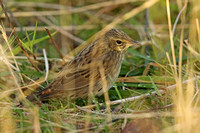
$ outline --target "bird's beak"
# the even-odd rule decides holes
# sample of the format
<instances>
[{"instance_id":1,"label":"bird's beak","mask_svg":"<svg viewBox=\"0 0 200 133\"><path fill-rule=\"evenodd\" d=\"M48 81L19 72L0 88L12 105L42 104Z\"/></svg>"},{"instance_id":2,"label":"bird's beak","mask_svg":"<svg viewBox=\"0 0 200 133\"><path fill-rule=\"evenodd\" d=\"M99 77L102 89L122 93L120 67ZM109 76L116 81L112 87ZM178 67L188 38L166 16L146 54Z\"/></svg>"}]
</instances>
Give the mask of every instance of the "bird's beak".
<instances>
[{"instance_id":1,"label":"bird's beak","mask_svg":"<svg viewBox=\"0 0 200 133\"><path fill-rule=\"evenodd\" d=\"M133 44L140 45L140 42L132 40Z\"/></svg>"},{"instance_id":2,"label":"bird's beak","mask_svg":"<svg viewBox=\"0 0 200 133\"><path fill-rule=\"evenodd\" d=\"M140 42L133 40L129 43L128 42L128 47L135 46L140 46L142 44Z\"/></svg>"}]
</instances>

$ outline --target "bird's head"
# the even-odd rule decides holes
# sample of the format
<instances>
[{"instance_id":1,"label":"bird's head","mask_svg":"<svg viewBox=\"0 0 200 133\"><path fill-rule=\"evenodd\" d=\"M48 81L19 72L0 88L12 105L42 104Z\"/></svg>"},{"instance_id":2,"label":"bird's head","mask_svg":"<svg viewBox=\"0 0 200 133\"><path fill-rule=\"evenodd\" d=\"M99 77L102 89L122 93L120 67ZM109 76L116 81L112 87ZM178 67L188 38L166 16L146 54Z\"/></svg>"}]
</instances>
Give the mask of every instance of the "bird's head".
<instances>
[{"instance_id":1,"label":"bird's head","mask_svg":"<svg viewBox=\"0 0 200 133\"><path fill-rule=\"evenodd\" d=\"M127 34L120 30L114 29L110 29L112 30L107 30L109 31L105 32L104 37L106 44L107 42L108 47L112 49L113 50L120 52L124 52L126 51L128 47L136 45L139 45L139 42L135 41L128 36Z\"/></svg>"}]
</instances>

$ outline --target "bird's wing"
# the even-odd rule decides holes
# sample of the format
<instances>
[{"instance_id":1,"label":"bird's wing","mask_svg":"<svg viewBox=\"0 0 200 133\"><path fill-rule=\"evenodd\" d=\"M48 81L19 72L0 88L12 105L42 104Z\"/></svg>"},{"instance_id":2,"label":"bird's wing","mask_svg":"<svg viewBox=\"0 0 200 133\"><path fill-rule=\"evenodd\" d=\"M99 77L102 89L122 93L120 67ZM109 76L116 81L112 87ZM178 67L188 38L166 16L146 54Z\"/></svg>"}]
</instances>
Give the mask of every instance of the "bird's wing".
<instances>
[{"instance_id":1,"label":"bird's wing","mask_svg":"<svg viewBox=\"0 0 200 133\"><path fill-rule=\"evenodd\" d=\"M39 96L41 100L42 100L53 97L63 97L61 96L68 97L74 97L71 95L76 95L76 93L80 92L84 94L83 98L86 94L87 97L88 88L89 90L90 78L91 78L90 75L92 72L93 81L92 79L94 85L98 82L99 82L100 76L97 63L95 63L96 61L87 61L77 59L75 60L74 60L65 66L65 68L61 71L56 79L45 89L41 91ZM76 62L79 61L79 63Z\"/></svg>"},{"instance_id":2,"label":"bird's wing","mask_svg":"<svg viewBox=\"0 0 200 133\"><path fill-rule=\"evenodd\" d=\"M38 93L37 97L38 97L42 100L44 100L53 97L63 97L61 96L70 97L75 93L82 92L80 91L87 93L89 87L90 81L94 81L93 85L99 84L98 85L97 89L98 89L102 86L99 85L100 79L99 66L98 64L104 60L102 56L100 56L101 58L97 57L99 56L99 51L100 50L95 47L94 48L95 42L93 42L81 52L71 61L67 63L66 64L63 69L53 81L45 89ZM93 80L89 80L92 76ZM92 75L91 77L89 76ZM95 88L96 90L96 85Z\"/></svg>"}]
</instances>

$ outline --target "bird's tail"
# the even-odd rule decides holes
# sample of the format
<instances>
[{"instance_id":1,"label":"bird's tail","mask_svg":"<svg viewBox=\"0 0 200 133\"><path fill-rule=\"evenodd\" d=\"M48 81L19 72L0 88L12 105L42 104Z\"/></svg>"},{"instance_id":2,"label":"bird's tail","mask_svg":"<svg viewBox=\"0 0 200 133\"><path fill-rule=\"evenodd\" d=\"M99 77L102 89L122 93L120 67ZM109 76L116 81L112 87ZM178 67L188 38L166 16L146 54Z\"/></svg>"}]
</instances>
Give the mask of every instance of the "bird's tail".
<instances>
[{"instance_id":1,"label":"bird's tail","mask_svg":"<svg viewBox=\"0 0 200 133\"><path fill-rule=\"evenodd\" d=\"M49 100L49 98L51 95L51 93L49 93L49 88L47 87L45 88L43 88L45 89L38 92L35 93L35 92L32 93L25 98L27 99L31 102L36 103L34 102L39 102L46 101L48 98Z\"/></svg>"},{"instance_id":2,"label":"bird's tail","mask_svg":"<svg viewBox=\"0 0 200 133\"><path fill-rule=\"evenodd\" d=\"M35 92L32 93L25 98L29 100L29 101L34 103L40 100L39 95L40 97L40 93L33 93Z\"/></svg>"}]
</instances>

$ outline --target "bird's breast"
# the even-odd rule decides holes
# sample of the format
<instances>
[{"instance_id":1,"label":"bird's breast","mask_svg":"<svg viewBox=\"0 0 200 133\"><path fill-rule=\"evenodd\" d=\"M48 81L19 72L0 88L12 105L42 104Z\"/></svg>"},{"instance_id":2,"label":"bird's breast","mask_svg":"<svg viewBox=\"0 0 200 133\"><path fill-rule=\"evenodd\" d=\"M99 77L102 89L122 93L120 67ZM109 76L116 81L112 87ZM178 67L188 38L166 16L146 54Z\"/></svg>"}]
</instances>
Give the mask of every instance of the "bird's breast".
<instances>
[{"instance_id":1,"label":"bird's breast","mask_svg":"<svg viewBox=\"0 0 200 133\"><path fill-rule=\"evenodd\" d=\"M124 57L124 54L122 54L118 52L113 52L115 53L111 53L111 55L106 58L108 59L105 59L104 64L105 73L106 73L109 78L111 78L111 80L115 82L119 75L121 67L122 61Z\"/></svg>"}]
</instances>

